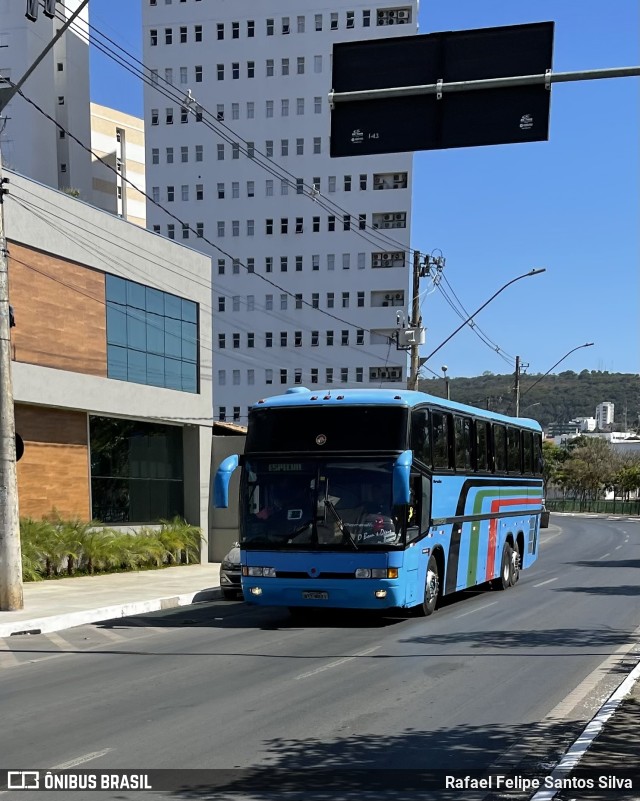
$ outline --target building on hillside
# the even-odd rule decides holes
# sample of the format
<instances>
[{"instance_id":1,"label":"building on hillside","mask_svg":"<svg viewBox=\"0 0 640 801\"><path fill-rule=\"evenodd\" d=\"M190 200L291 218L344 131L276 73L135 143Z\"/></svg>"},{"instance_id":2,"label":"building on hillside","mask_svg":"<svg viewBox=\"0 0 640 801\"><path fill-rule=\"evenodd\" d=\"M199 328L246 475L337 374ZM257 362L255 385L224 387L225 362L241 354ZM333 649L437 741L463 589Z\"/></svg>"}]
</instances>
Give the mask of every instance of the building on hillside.
<instances>
[{"instance_id":1,"label":"building on hillside","mask_svg":"<svg viewBox=\"0 0 640 801\"><path fill-rule=\"evenodd\" d=\"M17 465L20 515L38 518L55 511L64 518L96 519L111 525L145 524L178 515L208 531L211 448L211 373L210 259L180 244L173 243L71 197L8 171L10 192L4 203L9 255L9 290L17 324L12 329L13 373L16 428L24 441L24 455Z\"/></svg>"},{"instance_id":2,"label":"building on hillside","mask_svg":"<svg viewBox=\"0 0 640 801\"><path fill-rule=\"evenodd\" d=\"M328 10L309 0L238 0L232 3L143 3L143 59L157 86L144 86L147 192L180 220L149 203L147 207L147 226L168 237L182 240L212 256L214 325L213 368L215 419L246 423L249 405L292 384L338 389L350 386L405 386L406 356L391 340L400 319L407 319L410 277L411 153L334 159L329 158L331 68L332 46L338 42L411 35L417 31L417 0L377 6L371 2L338 0Z\"/></svg>"},{"instance_id":3,"label":"building on hillside","mask_svg":"<svg viewBox=\"0 0 640 801\"><path fill-rule=\"evenodd\" d=\"M572 420L567 423L561 423L553 422L548 425L546 435L547 439L552 439L563 436L579 436L583 431L580 423L576 420Z\"/></svg>"},{"instance_id":4,"label":"building on hillside","mask_svg":"<svg viewBox=\"0 0 640 801\"><path fill-rule=\"evenodd\" d=\"M28 79L23 88L24 94L61 125L62 131L22 97L16 95L3 111L0 123L0 145L4 165L50 187L77 192L82 199L90 202L92 198L91 162L89 153L70 138L66 132L72 132L82 143L90 143L89 84L89 43L87 34L88 10L85 6L76 22L69 28ZM40 11L36 22L25 18L25 2L13 0L0 0L0 76L17 83L35 61L61 25L61 19L70 17L79 7L81 0L67 0L56 5L57 17L53 20Z\"/></svg>"},{"instance_id":5,"label":"building on hillside","mask_svg":"<svg viewBox=\"0 0 640 801\"><path fill-rule=\"evenodd\" d=\"M577 417L573 420L580 425L580 430L585 433L592 432L596 430L596 419L593 417Z\"/></svg>"},{"instance_id":6,"label":"building on hillside","mask_svg":"<svg viewBox=\"0 0 640 801\"><path fill-rule=\"evenodd\" d=\"M603 402L597 405L595 413L596 421L596 428L601 431L609 430L613 426L615 406L613 402Z\"/></svg>"},{"instance_id":7,"label":"building on hillside","mask_svg":"<svg viewBox=\"0 0 640 801\"><path fill-rule=\"evenodd\" d=\"M142 227L146 227L145 170L144 124L142 119L91 102L91 149L95 155L92 159L92 201L97 207L123 218Z\"/></svg>"}]
</instances>

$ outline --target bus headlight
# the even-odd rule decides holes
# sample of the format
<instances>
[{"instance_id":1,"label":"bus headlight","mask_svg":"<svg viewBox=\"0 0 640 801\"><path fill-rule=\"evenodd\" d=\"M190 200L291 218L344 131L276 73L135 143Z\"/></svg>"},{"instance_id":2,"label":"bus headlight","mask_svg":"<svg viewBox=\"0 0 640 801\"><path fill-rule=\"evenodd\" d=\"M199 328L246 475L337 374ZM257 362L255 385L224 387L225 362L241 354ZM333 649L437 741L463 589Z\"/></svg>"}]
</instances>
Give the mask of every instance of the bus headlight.
<instances>
[{"instance_id":1,"label":"bus headlight","mask_svg":"<svg viewBox=\"0 0 640 801\"><path fill-rule=\"evenodd\" d=\"M243 566L242 571L243 576L255 577L276 577L276 569L273 567L251 566Z\"/></svg>"},{"instance_id":2,"label":"bus headlight","mask_svg":"<svg viewBox=\"0 0 640 801\"><path fill-rule=\"evenodd\" d=\"M398 568L392 567L394 568L358 568L355 572L355 577L357 578L398 579Z\"/></svg>"}]
</instances>

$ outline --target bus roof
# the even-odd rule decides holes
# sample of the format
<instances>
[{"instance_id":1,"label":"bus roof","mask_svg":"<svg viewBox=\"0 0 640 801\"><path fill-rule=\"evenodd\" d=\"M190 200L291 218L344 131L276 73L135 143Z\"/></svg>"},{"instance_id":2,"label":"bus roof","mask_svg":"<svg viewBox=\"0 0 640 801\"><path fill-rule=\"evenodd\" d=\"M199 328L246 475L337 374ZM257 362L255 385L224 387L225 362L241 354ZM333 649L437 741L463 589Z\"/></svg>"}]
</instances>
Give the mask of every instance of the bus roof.
<instances>
[{"instance_id":1,"label":"bus roof","mask_svg":"<svg viewBox=\"0 0 640 801\"><path fill-rule=\"evenodd\" d=\"M297 386L288 389L284 394L268 397L252 405L251 409L317 406L376 405L402 406L412 408L425 403L455 412L465 413L477 417L527 427L541 432L541 426L537 421L529 418L515 418L420 392L402 389L345 389L337 390L333 388L312 391L305 387Z\"/></svg>"}]
</instances>

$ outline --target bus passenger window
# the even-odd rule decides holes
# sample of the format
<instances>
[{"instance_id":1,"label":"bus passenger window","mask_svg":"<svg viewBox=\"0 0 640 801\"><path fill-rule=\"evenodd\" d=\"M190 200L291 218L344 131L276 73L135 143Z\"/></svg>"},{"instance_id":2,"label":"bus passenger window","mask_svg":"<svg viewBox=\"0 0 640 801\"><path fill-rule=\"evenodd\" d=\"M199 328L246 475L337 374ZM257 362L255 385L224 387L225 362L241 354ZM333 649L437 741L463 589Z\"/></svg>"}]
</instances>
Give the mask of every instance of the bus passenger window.
<instances>
[{"instance_id":1,"label":"bus passenger window","mask_svg":"<svg viewBox=\"0 0 640 801\"><path fill-rule=\"evenodd\" d=\"M506 431L505 426L493 423L493 443L495 472L506 472Z\"/></svg>"},{"instance_id":2,"label":"bus passenger window","mask_svg":"<svg viewBox=\"0 0 640 801\"><path fill-rule=\"evenodd\" d=\"M543 469L542 435L538 433L533 434L534 444L534 469L535 475L542 475Z\"/></svg>"},{"instance_id":3,"label":"bus passenger window","mask_svg":"<svg viewBox=\"0 0 640 801\"><path fill-rule=\"evenodd\" d=\"M533 437L532 432L526 431L522 431L523 460L524 472L528 474L534 473L533 445L532 440Z\"/></svg>"},{"instance_id":4,"label":"bus passenger window","mask_svg":"<svg viewBox=\"0 0 640 801\"><path fill-rule=\"evenodd\" d=\"M449 449L447 416L441 413L433 412L431 416L432 445L433 451L433 467L437 469L449 469Z\"/></svg>"},{"instance_id":5,"label":"bus passenger window","mask_svg":"<svg viewBox=\"0 0 640 801\"><path fill-rule=\"evenodd\" d=\"M475 429L476 435L475 439L476 445L476 456L475 467L476 471L485 471L489 470L487 427L487 423L482 421L476 420L475 423Z\"/></svg>"},{"instance_id":6,"label":"bus passenger window","mask_svg":"<svg viewBox=\"0 0 640 801\"><path fill-rule=\"evenodd\" d=\"M520 431L513 427L507 427L507 461L508 471L511 473L521 473L520 442Z\"/></svg>"},{"instance_id":7,"label":"bus passenger window","mask_svg":"<svg viewBox=\"0 0 640 801\"><path fill-rule=\"evenodd\" d=\"M468 472L471 468L471 443L470 428L471 422L469 418L454 416L455 455L455 470Z\"/></svg>"},{"instance_id":8,"label":"bus passenger window","mask_svg":"<svg viewBox=\"0 0 640 801\"><path fill-rule=\"evenodd\" d=\"M423 409L413 412L412 419L412 448L415 458L427 466L431 467L431 444L429 422L429 414L428 410Z\"/></svg>"}]
</instances>

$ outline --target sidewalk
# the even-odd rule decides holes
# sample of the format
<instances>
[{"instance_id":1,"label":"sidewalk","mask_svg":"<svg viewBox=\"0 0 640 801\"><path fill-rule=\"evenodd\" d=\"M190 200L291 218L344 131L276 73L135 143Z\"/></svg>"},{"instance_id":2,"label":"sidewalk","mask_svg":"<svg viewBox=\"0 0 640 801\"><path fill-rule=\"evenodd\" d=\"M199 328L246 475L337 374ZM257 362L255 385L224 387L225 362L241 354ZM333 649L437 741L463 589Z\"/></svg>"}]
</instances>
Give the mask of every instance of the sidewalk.
<instances>
[{"instance_id":1,"label":"sidewalk","mask_svg":"<svg viewBox=\"0 0 640 801\"><path fill-rule=\"evenodd\" d=\"M49 633L89 623L180 606L221 597L219 585L219 562L200 565L178 566L162 569L31 582L24 583L24 608L20 611L0 612L0 638L27 631L35 633Z\"/></svg>"}]
</instances>

